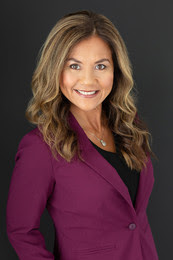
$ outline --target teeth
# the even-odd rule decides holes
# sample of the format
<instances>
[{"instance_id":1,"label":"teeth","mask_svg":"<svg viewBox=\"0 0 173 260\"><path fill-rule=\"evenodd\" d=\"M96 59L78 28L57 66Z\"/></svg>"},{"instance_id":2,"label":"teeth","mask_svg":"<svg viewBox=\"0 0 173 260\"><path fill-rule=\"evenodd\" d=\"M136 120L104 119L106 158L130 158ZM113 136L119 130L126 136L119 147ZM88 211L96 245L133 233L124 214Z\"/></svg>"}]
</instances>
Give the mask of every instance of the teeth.
<instances>
[{"instance_id":1,"label":"teeth","mask_svg":"<svg viewBox=\"0 0 173 260\"><path fill-rule=\"evenodd\" d=\"M78 92L82 94L87 95L95 94L96 92L97 91L87 92L79 90L77 90Z\"/></svg>"}]
</instances>

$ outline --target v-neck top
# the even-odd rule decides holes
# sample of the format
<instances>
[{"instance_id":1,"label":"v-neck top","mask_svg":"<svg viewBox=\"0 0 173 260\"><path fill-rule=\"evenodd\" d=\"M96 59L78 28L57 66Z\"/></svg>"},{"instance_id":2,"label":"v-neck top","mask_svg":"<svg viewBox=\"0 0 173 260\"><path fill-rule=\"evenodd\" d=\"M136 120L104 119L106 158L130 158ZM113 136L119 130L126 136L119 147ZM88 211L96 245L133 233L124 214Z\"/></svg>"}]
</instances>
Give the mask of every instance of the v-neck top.
<instances>
[{"instance_id":1,"label":"v-neck top","mask_svg":"<svg viewBox=\"0 0 173 260\"><path fill-rule=\"evenodd\" d=\"M131 170L127 165L125 160L120 152L117 140L116 135L117 134L113 133L116 146L116 153L104 150L99 147L90 140L90 141L100 154L114 167L121 178L127 187L133 204L134 207L135 205L136 197L137 193L140 175L140 172L135 170Z\"/></svg>"}]
</instances>

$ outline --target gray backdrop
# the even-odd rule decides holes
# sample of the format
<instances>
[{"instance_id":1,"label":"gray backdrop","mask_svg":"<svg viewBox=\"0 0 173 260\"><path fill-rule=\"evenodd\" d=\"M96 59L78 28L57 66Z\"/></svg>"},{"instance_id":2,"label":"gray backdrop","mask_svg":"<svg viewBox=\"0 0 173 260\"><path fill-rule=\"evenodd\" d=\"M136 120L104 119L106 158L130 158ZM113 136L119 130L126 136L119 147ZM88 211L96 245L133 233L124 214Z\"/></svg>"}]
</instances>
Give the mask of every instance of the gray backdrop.
<instances>
[{"instance_id":1,"label":"gray backdrop","mask_svg":"<svg viewBox=\"0 0 173 260\"><path fill-rule=\"evenodd\" d=\"M24 116L26 106L31 96L31 92L30 85L32 74L36 64L36 58L39 50L46 38L49 32L56 22L64 14L82 9L89 9L104 14L113 22L120 32L126 44L133 67L135 83L138 90L138 108L139 114L146 121L152 135L152 148L158 157L159 161L152 160L154 168L155 184L148 205L147 212L153 235L160 260L166 260L173 259L173 252L172 248L173 236L173 199L172 146L173 148L172 135L173 130L172 123L172 118L173 106L172 102L173 92L173 79L172 75L173 59L173 35L172 31L173 19L173 1L159 1L149 0L143 1L137 0L91 1L85 1L29 0L16 0L14 1L4 0L1 4L1 55L2 66L1 81L1 121L1 145L2 149L1 156L1 186L0 190L1 194L0 239L0 259L14 260L18 258L7 238L5 217L6 203L9 185L12 172L14 165L14 159L19 141L26 132L30 131L32 127L27 121ZM45 237L47 248L51 251L53 250L54 232L53 223L46 210L42 216L40 229L43 233Z\"/></svg>"}]
</instances>

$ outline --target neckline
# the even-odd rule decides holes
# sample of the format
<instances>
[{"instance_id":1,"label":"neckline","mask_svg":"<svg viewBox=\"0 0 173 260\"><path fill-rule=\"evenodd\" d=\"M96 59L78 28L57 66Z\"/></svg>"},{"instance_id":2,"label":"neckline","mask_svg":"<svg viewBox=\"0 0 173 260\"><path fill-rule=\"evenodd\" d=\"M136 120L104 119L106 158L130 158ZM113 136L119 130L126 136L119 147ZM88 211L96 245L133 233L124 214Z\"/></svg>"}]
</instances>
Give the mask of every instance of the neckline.
<instances>
[{"instance_id":1,"label":"neckline","mask_svg":"<svg viewBox=\"0 0 173 260\"><path fill-rule=\"evenodd\" d=\"M117 154L118 151L116 152L107 151L101 148L94 143L89 139L89 140L93 145L99 149L104 152L109 153L114 155Z\"/></svg>"},{"instance_id":2,"label":"neckline","mask_svg":"<svg viewBox=\"0 0 173 260\"><path fill-rule=\"evenodd\" d=\"M74 126L75 132L77 129L78 134L80 138L79 139L80 144L82 147L82 148L86 150L87 149L91 149L93 146L94 144L95 148L97 148L106 153L106 152L111 154L115 156L118 152L119 154L119 149L118 145L117 148L116 153L108 151L105 150L101 148L91 141L86 134L83 129L80 125L79 123L71 111L69 109L69 124L70 122L72 129ZM115 144L116 142L116 138L115 138L117 134L116 133L112 131L112 132L114 136Z\"/></svg>"},{"instance_id":3,"label":"neckline","mask_svg":"<svg viewBox=\"0 0 173 260\"><path fill-rule=\"evenodd\" d=\"M116 138L116 132L115 134L112 130L113 136L114 134L114 139L116 146L116 152L107 151L101 148L94 143L88 138L91 143L97 148L106 153L111 153L109 154L115 155L119 154L119 148L117 144L116 140L115 136Z\"/></svg>"}]
</instances>

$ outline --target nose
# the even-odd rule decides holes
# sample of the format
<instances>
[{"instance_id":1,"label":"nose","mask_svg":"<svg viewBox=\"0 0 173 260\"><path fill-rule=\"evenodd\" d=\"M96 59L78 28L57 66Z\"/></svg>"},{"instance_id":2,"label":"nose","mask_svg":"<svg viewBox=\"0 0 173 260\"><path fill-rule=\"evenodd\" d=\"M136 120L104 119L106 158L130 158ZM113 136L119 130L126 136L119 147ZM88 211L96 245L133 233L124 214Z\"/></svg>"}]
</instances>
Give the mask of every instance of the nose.
<instances>
[{"instance_id":1,"label":"nose","mask_svg":"<svg viewBox=\"0 0 173 260\"><path fill-rule=\"evenodd\" d=\"M84 70L83 70L80 76L80 84L85 85L92 85L97 82L96 76L93 71L93 70L89 68Z\"/></svg>"}]
</instances>

